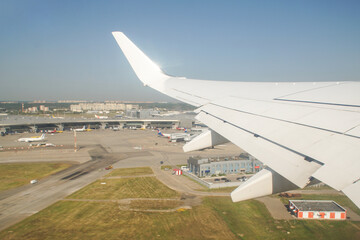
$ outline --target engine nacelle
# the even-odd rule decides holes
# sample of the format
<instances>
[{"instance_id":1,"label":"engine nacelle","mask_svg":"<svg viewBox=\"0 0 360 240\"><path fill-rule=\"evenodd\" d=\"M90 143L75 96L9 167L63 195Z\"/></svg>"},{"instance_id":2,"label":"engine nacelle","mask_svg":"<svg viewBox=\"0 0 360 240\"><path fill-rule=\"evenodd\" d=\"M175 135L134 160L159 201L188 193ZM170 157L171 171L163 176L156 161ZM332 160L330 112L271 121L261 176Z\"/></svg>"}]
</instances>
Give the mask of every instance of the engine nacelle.
<instances>
[{"instance_id":1,"label":"engine nacelle","mask_svg":"<svg viewBox=\"0 0 360 240\"><path fill-rule=\"evenodd\" d=\"M199 150L215 146L221 144L229 142L230 141L220 135L214 131L210 130L207 130L184 145L183 148L184 152L188 152L192 151Z\"/></svg>"}]
</instances>

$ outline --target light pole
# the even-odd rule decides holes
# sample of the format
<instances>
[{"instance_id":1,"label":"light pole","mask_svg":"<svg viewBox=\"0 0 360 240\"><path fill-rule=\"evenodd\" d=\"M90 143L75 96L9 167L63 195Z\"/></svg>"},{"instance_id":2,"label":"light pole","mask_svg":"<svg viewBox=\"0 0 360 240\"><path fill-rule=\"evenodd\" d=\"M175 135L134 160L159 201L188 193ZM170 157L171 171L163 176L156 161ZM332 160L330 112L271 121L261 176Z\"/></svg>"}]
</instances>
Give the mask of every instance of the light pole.
<instances>
[{"instance_id":1,"label":"light pole","mask_svg":"<svg viewBox=\"0 0 360 240\"><path fill-rule=\"evenodd\" d=\"M74 129L74 152L77 152L77 145L76 136L76 132Z\"/></svg>"}]
</instances>

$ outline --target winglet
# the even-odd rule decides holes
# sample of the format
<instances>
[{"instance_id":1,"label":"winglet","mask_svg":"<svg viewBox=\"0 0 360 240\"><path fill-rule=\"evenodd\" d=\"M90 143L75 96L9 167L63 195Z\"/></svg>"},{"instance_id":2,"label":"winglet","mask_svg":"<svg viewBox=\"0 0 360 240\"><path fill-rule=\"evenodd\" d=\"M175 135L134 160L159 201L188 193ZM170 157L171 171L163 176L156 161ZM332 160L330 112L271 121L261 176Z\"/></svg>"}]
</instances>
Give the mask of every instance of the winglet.
<instances>
[{"instance_id":1,"label":"winglet","mask_svg":"<svg viewBox=\"0 0 360 240\"><path fill-rule=\"evenodd\" d=\"M112 32L113 35L133 69L138 78L146 85L161 91L162 85L166 79L171 77L163 73L159 66L158 66L149 58L132 42L121 32Z\"/></svg>"}]
</instances>

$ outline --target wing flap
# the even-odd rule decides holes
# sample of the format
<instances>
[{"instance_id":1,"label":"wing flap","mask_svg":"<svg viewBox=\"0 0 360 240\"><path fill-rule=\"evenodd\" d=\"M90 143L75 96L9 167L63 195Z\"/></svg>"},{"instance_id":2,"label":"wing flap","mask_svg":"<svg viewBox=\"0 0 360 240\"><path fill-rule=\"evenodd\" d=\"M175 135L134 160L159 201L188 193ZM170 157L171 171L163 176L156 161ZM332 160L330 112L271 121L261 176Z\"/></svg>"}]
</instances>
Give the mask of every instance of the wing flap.
<instances>
[{"instance_id":1,"label":"wing flap","mask_svg":"<svg viewBox=\"0 0 360 240\"><path fill-rule=\"evenodd\" d=\"M242 129L251 135L256 137L249 138L248 145L252 142L253 138L261 139L266 142L258 146L258 148L267 147L266 143L278 147L271 149L272 152L277 151L279 155L285 156L285 152L290 152L295 153L294 158L281 159L282 165L276 164L273 158L269 159L256 157L261 161L268 165L277 172L299 186L301 185L291 180L293 176L287 172L294 173L295 169L291 167L296 165L306 169L305 159L312 160L324 165L316 171L311 172L307 177L313 176L338 190L344 189L360 177L356 169L360 169L360 161L353 161L360 158L360 139L356 137L352 137L317 128L296 123L267 117L242 111L227 108L217 105L208 104L198 109L198 112L214 116L223 121L222 127L228 125ZM208 125L213 129L248 152L256 156L255 150L245 147L245 143L237 144L235 139L231 139L219 130L220 126ZM339 175L341 181L333 177ZM201 115L198 120L205 121ZM341 158L341 164L338 163Z\"/></svg>"},{"instance_id":2,"label":"wing flap","mask_svg":"<svg viewBox=\"0 0 360 240\"><path fill-rule=\"evenodd\" d=\"M253 132L251 132L246 129L238 127L222 119L202 111L198 115L196 118L232 142L251 154L258 159L272 168L281 175L300 187L304 187L308 182L310 176L321 166L318 163L305 161L304 157L287 149L266 140L260 137L256 137Z\"/></svg>"}]
</instances>

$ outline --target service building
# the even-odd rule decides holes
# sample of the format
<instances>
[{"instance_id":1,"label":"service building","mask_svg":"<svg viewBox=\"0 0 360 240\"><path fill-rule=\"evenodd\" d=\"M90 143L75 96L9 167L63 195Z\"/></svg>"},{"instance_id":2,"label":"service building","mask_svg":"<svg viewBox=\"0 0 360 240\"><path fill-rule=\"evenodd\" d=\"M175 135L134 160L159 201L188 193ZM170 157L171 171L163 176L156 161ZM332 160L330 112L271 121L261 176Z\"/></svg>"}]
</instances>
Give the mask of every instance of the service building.
<instances>
[{"instance_id":1,"label":"service building","mask_svg":"<svg viewBox=\"0 0 360 240\"><path fill-rule=\"evenodd\" d=\"M246 154L242 154L239 156L230 157L214 158L210 158L190 157L187 162L188 162L188 167L190 172L191 172L199 177L211 176L212 175L227 174L250 173L255 173L263 169L263 164L259 161L250 155Z\"/></svg>"},{"instance_id":2,"label":"service building","mask_svg":"<svg viewBox=\"0 0 360 240\"><path fill-rule=\"evenodd\" d=\"M330 200L289 200L289 208L294 214L297 218L304 219L319 219L346 220L346 210L341 206L335 202Z\"/></svg>"}]
</instances>

